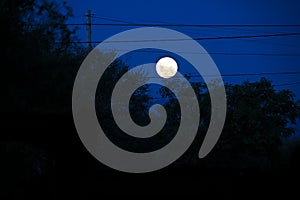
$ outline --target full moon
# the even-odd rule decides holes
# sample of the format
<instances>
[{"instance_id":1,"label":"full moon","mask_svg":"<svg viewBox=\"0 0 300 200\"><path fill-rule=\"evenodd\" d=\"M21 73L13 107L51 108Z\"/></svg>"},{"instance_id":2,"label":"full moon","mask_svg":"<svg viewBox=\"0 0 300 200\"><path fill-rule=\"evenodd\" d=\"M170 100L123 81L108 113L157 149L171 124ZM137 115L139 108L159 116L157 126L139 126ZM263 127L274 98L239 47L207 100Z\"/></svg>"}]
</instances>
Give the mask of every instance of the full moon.
<instances>
[{"instance_id":1,"label":"full moon","mask_svg":"<svg viewBox=\"0 0 300 200\"><path fill-rule=\"evenodd\" d=\"M162 57L156 64L156 71L160 77L165 78L170 78L174 76L177 72L178 68L177 64L175 60L169 57Z\"/></svg>"}]
</instances>

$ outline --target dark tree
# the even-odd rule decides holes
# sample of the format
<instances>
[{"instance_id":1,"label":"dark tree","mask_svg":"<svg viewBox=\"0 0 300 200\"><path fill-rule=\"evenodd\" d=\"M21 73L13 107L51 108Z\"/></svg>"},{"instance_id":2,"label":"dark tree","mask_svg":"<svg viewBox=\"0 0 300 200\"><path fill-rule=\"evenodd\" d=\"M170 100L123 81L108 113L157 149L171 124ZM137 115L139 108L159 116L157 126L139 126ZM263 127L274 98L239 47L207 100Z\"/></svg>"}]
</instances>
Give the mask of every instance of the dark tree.
<instances>
[{"instance_id":1,"label":"dark tree","mask_svg":"<svg viewBox=\"0 0 300 200\"><path fill-rule=\"evenodd\" d=\"M295 95L289 90L276 90L272 85L271 81L264 78L257 82L252 82L246 81L240 85L226 85L227 101L227 115L225 125L220 140L208 159L212 162L214 166L256 168L270 168L279 167L280 149L283 139L288 137L295 133L295 126L296 120L300 115L300 102L295 99Z\"/></svg>"},{"instance_id":2,"label":"dark tree","mask_svg":"<svg viewBox=\"0 0 300 200\"><path fill-rule=\"evenodd\" d=\"M198 131L199 132L194 143L179 161L193 163L190 165L200 166L228 168L264 168L279 167L280 163L281 155L280 151L283 139L288 137L295 133L295 126L296 120L300 115L300 103L295 99L295 95L289 90L276 90L272 85L271 81L264 78L257 82L252 82L246 81L240 85L225 85L227 97L227 116L223 131L217 144L211 153L204 159L199 161L197 157L200 146L205 135L210 121L210 98L206 86L200 83L191 83L198 96L199 103L201 114L201 119ZM165 107L178 114L173 116L172 123L180 123L180 116L179 107L176 103L177 101L174 95L165 87L160 90L162 96L169 100L165 103ZM219 84L214 83L216 90ZM179 81L173 84L181 84Z\"/></svg>"}]
</instances>

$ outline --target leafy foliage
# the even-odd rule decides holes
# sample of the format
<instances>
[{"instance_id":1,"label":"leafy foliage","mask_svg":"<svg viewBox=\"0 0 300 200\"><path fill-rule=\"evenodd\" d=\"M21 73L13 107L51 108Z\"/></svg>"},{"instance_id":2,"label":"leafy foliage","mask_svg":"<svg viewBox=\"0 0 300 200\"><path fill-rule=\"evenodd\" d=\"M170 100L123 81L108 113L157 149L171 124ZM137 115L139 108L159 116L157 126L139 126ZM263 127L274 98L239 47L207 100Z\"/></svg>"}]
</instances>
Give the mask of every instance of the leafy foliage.
<instances>
[{"instance_id":1,"label":"leafy foliage","mask_svg":"<svg viewBox=\"0 0 300 200\"><path fill-rule=\"evenodd\" d=\"M4 106L2 110L6 112L45 112L58 112L65 109L66 105L61 105L66 103L66 97L62 98L64 93L70 98L72 84L77 70L85 53L81 47L76 44L75 29L71 30L66 24L67 19L72 16L72 10L65 2L59 3L52 1L40 0L36 1L30 0L26 1L18 0L6 1L1 1L0 13L2 25L7 28L1 30L2 35L5 40L1 49L1 59L3 63L1 66L2 73L7 75L3 79L2 90L5 97L2 101Z\"/></svg>"},{"instance_id":2,"label":"leafy foliage","mask_svg":"<svg viewBox=\"0 0 300 200\"><path fill-rule=\"evenodd\" d=\"M240 85L226 85L227 101L227 116L224 128L220 139L216 147L212 153L211 160L214 160L214 166L223 165L230 167L271 167L277 164L280 157L280 148L283 138L288 137L295 133L295 129L292 125L296 123L296 118L300 117L300 102L295 100L295 95L289 90L275 90L270 81L264 78L257 82L252 82L246 81Z\"/></svg>"}]
</instances>

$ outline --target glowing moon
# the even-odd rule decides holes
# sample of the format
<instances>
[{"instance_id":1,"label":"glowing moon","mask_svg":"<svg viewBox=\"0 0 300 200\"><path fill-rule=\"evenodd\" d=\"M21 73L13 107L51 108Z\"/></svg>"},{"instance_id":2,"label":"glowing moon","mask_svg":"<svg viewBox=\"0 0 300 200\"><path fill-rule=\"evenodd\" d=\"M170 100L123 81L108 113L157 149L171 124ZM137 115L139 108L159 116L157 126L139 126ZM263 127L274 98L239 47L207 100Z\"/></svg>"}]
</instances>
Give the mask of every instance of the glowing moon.
<instances>
[{"instance_id":1,"label":"glowing moon","mask_svg":"<svg viewBox=\"0 0 300 200\"><path fill-rule=\"evenodd\" d=\"M170 78L174 76L177 72L178 68L177 64L175 60L169 57L162 57L156 64L156 71L160 77L165 78Z\"/></svg>"}]
</instances>

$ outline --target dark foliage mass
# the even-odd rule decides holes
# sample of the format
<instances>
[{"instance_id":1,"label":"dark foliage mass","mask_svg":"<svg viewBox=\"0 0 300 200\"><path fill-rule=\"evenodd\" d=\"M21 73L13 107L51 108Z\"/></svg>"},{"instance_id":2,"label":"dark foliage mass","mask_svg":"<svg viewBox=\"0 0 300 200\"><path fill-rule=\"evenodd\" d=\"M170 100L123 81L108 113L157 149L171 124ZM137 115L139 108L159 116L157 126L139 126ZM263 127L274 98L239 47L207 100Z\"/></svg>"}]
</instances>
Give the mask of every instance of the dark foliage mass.
<instances>
[{"instance_id":1,"label":"dark foliage mass","mask_svg":"<svg viewBox=\"0 0 300 200\"><path fill-rule=\"evenodd\" d=\"M72 86L78 69L87 52L80 46L76 44L75 30L70 29L66 24L67 19L72 16L72 9L64 2L40 0L1 0L0 6L1 34L2 42L0 50L1 62L1 119L3 123L3 129L0 144L0 182L4 183L0 191L0 199L12 198L19 199L34 196L40 199L56 199L61 188L60 185L69 184L78 188L82 187L86 191L93 190L80 182L101 177L105 180L109 179L107 173L116 178L116 173L101 165L86 152L77 135L72 121L71 102ZM201 160L197 158L198 152L210 119L210 98L206 86L201 83L191 83L198 97L201 114L201 121L199 125L199 134L189 150L176 162L156 177L163 177L177 169L196 173L202 170L218 169L238 169L238 173L253 169L259 170L290 169L299 167L299 139L288 143L284 139L296 133L294 127L300 112L300 104L290 90L275 90L269 80L263 78L255 83L246 81L239 85L226 85L228 107L226 123L221 137L215 148L206 158ZM165 87L147 85L138 89L130 101L130 112L136 124L145 125L149 123L148 108L155 103L162 103L167 110L168 116L166 124L161 133L149 140L145 141L138 140L127 136L119 130L113 120L108 100L111 95L112 89L117 80L129 69L121 60L116 60L111 65L99 83L95 99L97 112L101 126L112 134L108 137L116 144L131 151L144 152L155 150L169 142L174 136L180 122L180 107L173 93ZM98 53L101 59L112 58L113 54ZM152 86L156 88L157 94L153 97ZM185 87L179 81L172 83ZM164 100L160 102L156 100L158 96ZM214 87L218 88L217 82Z\"/></svg>"}]
</instances>

